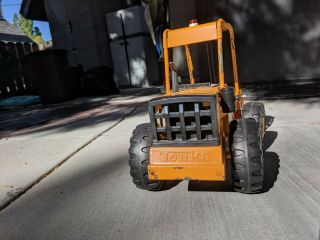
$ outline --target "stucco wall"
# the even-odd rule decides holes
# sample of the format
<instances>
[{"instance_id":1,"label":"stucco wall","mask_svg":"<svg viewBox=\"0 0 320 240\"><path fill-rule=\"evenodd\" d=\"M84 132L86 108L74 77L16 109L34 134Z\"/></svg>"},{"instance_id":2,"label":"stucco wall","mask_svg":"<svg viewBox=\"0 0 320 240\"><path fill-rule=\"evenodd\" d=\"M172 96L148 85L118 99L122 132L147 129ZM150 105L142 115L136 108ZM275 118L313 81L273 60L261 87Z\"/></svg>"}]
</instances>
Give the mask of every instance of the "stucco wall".
<instances>
[{"instance_id":1,"label":"stucco wall","mask_svg":"<svg viewBox=\"0 0 320 240\"><path fill-rule=\"evenodd\" d=\"M196 17L200 23L215 20L219 17L223 18L234 26L236 37L236 42L239 71L240 77L242 81L270 81L280 79L291 79L320 78L320 0L266 0L262 1L250 0L169 0L170 10L171 28L183 27L188 25L190 19Z\"/></svg>"}]
</instances>

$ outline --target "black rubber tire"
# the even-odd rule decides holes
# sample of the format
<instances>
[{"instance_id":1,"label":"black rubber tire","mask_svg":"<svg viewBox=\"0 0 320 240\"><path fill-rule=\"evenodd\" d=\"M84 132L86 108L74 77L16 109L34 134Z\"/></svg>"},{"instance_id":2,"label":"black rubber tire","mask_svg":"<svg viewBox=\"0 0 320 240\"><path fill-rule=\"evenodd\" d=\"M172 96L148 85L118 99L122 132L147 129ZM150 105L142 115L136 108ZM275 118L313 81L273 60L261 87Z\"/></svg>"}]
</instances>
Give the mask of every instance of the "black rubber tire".
<instances>
[{"instance_id":1,"label":"black rubber tire","mask_svg":"<svg viewBox=\"0 0 320 240\"><path fill-rule=\"evenodd\" d=\"M266 129L265 120L265 108L263 103L257 102L249 102L243 105L242 116L244 118L253 118L259 125L259 130L260 142L262 143L263 141Z\"/></svg>"},{"instance_id":2,"label":"black rubber tire","mask_svg":"<svg viewBox=\"0 0 320 240\"><path fill-rule=\"evenodd\" d=\"M130 173L133 179L133 182L138 188L150 191L159 191L169 189L170 183L168 183L172 181L152 181L148 179L148 167L150 156L150 148L152 144L152 137L150 128L150 124L142 124L138 125L134 131L130 140L130 146L129 151L130 157L129 161L130 169Z\"/></svg>"},{"instance_id":3,"label":"black rubber tire","mask_svg":"<svg viewBox=\"0 0 320 240\"><path fill-rule=\"evenodd\" d=\"M263 164L264 162L263 157L263 153L258 132L258 126L254 119L250 118L243 118L236 121L234 132L232 138L232 142L233 170L233 174L234 190L239 192L246 193L253 193L258 191L262 189L263 185L263 179L264 171Z\"/></svg>"}]
</instances>

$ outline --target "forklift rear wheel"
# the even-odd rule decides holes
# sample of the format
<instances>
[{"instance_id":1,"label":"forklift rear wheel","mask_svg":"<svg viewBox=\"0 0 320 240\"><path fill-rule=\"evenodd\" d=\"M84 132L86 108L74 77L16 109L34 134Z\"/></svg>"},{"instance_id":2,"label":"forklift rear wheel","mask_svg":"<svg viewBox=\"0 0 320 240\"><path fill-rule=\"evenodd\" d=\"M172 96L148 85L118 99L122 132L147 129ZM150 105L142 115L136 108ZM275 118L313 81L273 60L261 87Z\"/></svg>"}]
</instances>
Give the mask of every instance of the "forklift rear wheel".
<instances>
[{"instance_id":1,"label":"forklift rear wheel","mask_svg":"<svg viewBox=\"0 0 320 240\"><path fill-rule=\"evenodd\" d=\"M261 144L263 141L266 129L265 122L265 108L263 104L264 103L256 102L250 102L243 105L242 116L244 118L253 118L259 126L259 133Z\"/></svg>"},{"instance_id":2,"label":"forklift rear wheel","mask_svg":"<svg viewBox=\"0 0 320 240\"><path fill-rule=\"evenodd\" d=\"M130 140L130 147L129 151L130 157L129 161L130 169L130 173L133 179L134 184L139 188L150 191L159 191L166 190L174 186L175 182L173 181L159 181L149 180L148 175L148 166L150 158L150 148L152 144L152 137L151 133L150 124L142 124L138 125L134 131Z\"/></svg>"},{"instance_id":3,"label":"forklift rear wheel","mask_svg":"<svg viewBox=\"0 0 320 240\"><path fill-rule=\"evenodd\" d=\"M263 178L264 174L263 163L263 153L258 132L258 126L253 118L242 118L236 122L233 137L232 145L233 165L234 189L239 192L246 193L253 193L258 191L262 189L263 185Z\"/></svg>"}]
</instances>

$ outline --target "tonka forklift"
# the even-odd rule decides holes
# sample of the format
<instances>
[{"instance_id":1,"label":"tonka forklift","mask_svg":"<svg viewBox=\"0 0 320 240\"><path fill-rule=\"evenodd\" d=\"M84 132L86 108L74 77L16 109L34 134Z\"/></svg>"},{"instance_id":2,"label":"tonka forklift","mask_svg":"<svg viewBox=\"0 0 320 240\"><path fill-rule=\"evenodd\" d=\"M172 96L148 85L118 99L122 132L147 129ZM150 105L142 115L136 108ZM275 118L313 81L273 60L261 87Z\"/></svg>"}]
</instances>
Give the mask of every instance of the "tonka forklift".
<instances>
[{"instance_id":1,"label":"tonka forklift","mask_svg":"<svg viewBox=\"0 0 320 240\"><path fill-rule=\"evenodd\" d=\"M233 28L230 24L221 19L213 22L198 25L194 20L189 27L173 30L165 30L163 36L163 45L165 72L165 94L161 97L150 100L148 108L150 119L150 123L138 125L134 131L130 141L130 171L134 184L139 188L151 191L159 191L168 189L180 181L185 180L214 181L227 181L228 165L232 172L232 181L235 191L246 193L252 193L261 190L263 186L264 166L262 143L265 131L265 110L262 103L254 102L244 103L238 81L238 77ZM229 47L231 72L229 79L225 80L224 59L224 47ZM177 68L174 60L181 59L181 54L185 54L185 74ZM200 70L196 72L194 61L199 66L203 65L204 59L208 59L208 71ZM201 49L205 49L205 54L201 54ZM224 44L227 38L228 45Z\"/></svg>"}]
</instances>

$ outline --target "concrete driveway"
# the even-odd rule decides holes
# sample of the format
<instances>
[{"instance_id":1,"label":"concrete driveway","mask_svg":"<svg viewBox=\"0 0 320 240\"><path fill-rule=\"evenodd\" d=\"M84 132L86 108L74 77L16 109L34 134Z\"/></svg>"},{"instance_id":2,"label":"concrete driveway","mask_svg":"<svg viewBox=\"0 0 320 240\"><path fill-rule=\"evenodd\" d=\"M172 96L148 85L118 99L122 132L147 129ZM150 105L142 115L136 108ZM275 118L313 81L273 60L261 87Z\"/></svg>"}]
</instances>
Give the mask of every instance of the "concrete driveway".
<instances>
[{"instance_id":1,"label":"concrete driveway","mask_svg":"<svg viewBox=\"0 0 320 240\"><path fill-rule=\"evenodd\" d=\"M24 194L9 206L0 212L0 238L5 240L18 239L144 239L162 240L189 239L223 239L246 240L267 239L318 240L320 225L320 106L319 99L302 99L298 100L279 100L265 101L270 126L267 133L265 147L266 176L265 180L266 186L263 193L247 195L233 192L226 186L216 186L209 184L183 182L169 191L153 193L137 189L132 183L129 173L127 150L129 146L129 138L135 125L148 121L145 107L140 107L122 122L105 133L72 157L65 163Z\"/></svg>"}]
</instances>

